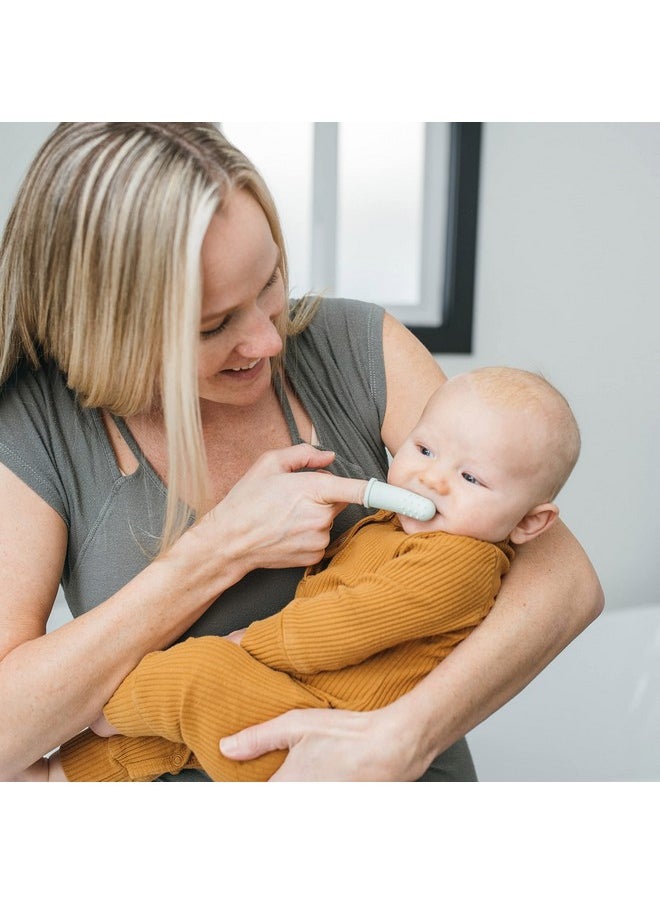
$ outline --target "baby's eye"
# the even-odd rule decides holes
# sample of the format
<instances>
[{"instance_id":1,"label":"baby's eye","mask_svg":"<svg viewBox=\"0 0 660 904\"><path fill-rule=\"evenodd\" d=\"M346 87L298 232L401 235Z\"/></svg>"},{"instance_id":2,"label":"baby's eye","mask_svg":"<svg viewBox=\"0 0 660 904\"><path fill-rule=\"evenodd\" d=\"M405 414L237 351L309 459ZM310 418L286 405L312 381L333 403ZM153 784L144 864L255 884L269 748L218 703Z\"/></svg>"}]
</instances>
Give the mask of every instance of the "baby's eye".
<instances>
[{"instance_id":1,"label":"baby's eye","mask_svg":"<svg viewBox=\"0 0 660 904\"><path fill-rule=\"evenodd\" d=\"M427 457L432 457L432 452L428 448L421 445L418 446L418 451L423 455Z\"/></svg>"},{"instance_id":2,"label":"baby's eye","mask_svg":"<svg viewBox=\"0 0 660 904\"><path fill-rule=\"evenodd\" d=\"M462 472L462 477L468 482L477 485L479 485L480 481L468 472Z\"/></svg>"}]
</instances>

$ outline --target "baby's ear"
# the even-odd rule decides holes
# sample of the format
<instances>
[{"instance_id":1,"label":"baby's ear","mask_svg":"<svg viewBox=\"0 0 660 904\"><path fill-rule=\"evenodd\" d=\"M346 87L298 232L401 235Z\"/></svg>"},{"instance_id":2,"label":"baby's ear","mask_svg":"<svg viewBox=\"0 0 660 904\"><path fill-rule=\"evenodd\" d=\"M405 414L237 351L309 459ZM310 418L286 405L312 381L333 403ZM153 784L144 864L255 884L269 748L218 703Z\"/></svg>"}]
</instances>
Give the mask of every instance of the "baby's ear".
<instances>
[{"instance_id":1,"label":"baby's ear","mask_svg":"<svg viewBox=\"0 0 660 904\"><path fill-rule=\"evenodd\" d=\"M544 503L535 507L523 517L510 534L510 538L513 543L520 545L529 541L537 537L550 527L556 519L559 513L558 507L552 503Z\"/></svg>"}]
</instances>

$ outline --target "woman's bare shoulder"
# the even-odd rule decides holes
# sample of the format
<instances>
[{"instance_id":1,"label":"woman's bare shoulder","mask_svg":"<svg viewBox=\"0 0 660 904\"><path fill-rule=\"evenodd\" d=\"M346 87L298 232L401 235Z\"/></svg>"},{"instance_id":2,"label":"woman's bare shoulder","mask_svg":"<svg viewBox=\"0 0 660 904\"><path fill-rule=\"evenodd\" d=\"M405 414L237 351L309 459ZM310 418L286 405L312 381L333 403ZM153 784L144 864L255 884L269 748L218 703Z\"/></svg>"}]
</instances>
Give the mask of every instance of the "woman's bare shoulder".
<instances>
[{"instance_id":1,"label":"woman's bare shoulder","mask_svg":"<svg viewBox=\"0 0 660 904\"><path fill-rule=\"evenodd\" d=\"M386 414L383 423L382 438L390 452L394 453L418 420L430 396L447 379L440 365L422 343L411 331L389 314L385 314L383 325L383 345L386 377L387 397Z\"/></svg>"}]
</instances>

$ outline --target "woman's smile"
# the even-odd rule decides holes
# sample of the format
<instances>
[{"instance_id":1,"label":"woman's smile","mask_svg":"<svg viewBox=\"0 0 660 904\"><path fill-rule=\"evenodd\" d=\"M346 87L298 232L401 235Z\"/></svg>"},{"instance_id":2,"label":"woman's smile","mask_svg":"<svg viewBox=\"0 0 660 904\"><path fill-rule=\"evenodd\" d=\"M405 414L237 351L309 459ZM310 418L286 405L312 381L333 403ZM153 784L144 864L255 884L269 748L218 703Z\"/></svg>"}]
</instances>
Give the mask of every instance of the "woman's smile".
<instances>
[{"instance_id":1,"label":"woman's smile","mask_svg":"<svg viewBox=\"0 0 660 904\"><path fill-rule=\"evenodd\" d=\"M234 380L248 381L260 375L263 368L264 362L269 359L259 358L245 365L223 369L219 371L218 376L225 377Z\"/></svg>"}]
</instances>

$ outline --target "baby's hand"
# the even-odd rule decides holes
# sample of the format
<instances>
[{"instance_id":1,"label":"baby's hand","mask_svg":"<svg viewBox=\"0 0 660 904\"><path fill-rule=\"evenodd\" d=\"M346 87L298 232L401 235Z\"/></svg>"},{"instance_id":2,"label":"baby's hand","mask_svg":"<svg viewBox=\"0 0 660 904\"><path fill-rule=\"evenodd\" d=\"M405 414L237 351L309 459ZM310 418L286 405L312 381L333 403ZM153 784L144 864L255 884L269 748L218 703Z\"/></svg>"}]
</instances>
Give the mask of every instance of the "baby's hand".
<instances>
[{"instance_id":1,"label":"baby's hand","mask_svg":"<svg viewBox=\"0 0 660 904\"><path fill-rule=\"evenodd\" d=\"M225 640L226 639L239 646L245 633L246 629L244 628L235 631L225 636Z\"/></svg>"},{"instance_id":2,"label":"baby's hand","mask_svg":"<svg viewBox=\"0 0 660 904\"><path fill-rule=\"evenodd\" d=\"M116 730L108 721L102 712L99 717L92 722L89 727L96 734L101 737L109 737L119 734Z\"/></svg>"}]
</instances>

